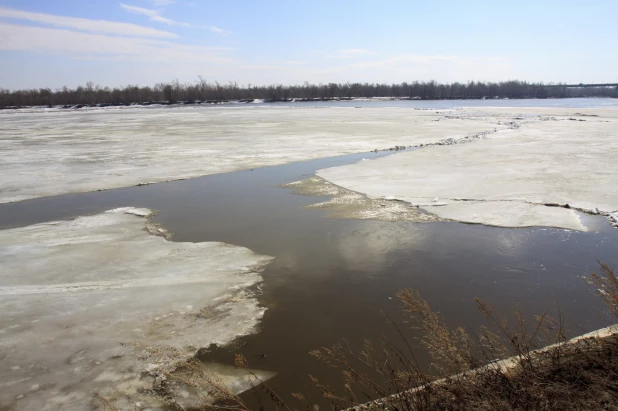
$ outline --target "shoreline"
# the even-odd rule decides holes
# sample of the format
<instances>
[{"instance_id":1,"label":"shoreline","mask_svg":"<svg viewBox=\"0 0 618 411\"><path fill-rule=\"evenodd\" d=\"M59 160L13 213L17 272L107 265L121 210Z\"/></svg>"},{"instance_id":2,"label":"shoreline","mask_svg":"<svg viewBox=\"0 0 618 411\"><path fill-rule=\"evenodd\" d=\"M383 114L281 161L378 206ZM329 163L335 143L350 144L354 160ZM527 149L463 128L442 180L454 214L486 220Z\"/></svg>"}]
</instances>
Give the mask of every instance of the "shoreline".
<instances>
[{"instance_id":1,"label":"shoreline","mask_svg":"<svg viewBox=\"0 0 618 411\"><path fill-rule=\"evenodd\" d=\"M135 102L131 103L102 103L30 106L0 106L0 110L43 109L76 110L87 108L130 107L148 107L152 106L159 107L207 106L214 106L230 104L261 104L294 103L334 102L393 101L483 101L506 100L558 100L581 99L613 99L618 100L618 97L593 96L581 97L537 97L533 98L527 97L497 97L483 96L470 98L466 97L436 98L406 97L355 97L343 98L339 97L329 98L299 98L277 99L246 99L181 101L176 102L164 101Z\"/></svg>"}]
</instances>

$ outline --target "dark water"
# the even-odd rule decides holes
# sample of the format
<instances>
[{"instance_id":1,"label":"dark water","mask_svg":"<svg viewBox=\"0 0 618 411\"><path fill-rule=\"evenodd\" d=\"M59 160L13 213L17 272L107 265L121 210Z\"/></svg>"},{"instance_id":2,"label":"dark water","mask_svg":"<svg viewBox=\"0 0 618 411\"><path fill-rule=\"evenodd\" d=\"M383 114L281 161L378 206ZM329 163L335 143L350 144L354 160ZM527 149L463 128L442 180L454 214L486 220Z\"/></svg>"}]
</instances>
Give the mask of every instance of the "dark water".
<instances>
[{"instance_id":1,"label":"dark water","mask_svg":"<svg viewBox=\"0 0 618 411\"><path fill-rule=\"evenodd\" d=\"M564 312L567 326L572 335L608 325L599 315L603 307L580 277L597 269L596 259L610 263L618 262L618 230L612 229L603 217L584 217L593 230L585 233L543 228L506 229L456 223L396 223L373 221L328 219L324 211L301 208L324 198L293 195L278 185L312 176L315 170L385 155L369 153L316 160L153 185L44 198L0 206L0 229L97 213L120 206L146 207L160 211L155 220L174 233L173 241L221 241L250 248L258 253L277 257L264 271L261 302L268 307L258 333L240 339L234 346L204 354L204 360L231 363L235 352L243 352L252 367L278 372L269 384L281 394L301 390L310 401L317 401L320 395L306 377L309 373L334 383L333 372L309 357L309 350L334 344L342 338L358 343L363 336L376 339L382 334L393 336L393 328L387 324L381 312L398 318L395 292L406 287L417 289L449 324L477 329L483 320L475 308L474 297L480 297L493 303L496 311L509 312L517 305L529 316L554 308L557 300Z\"/></svg>"}]
</instances>

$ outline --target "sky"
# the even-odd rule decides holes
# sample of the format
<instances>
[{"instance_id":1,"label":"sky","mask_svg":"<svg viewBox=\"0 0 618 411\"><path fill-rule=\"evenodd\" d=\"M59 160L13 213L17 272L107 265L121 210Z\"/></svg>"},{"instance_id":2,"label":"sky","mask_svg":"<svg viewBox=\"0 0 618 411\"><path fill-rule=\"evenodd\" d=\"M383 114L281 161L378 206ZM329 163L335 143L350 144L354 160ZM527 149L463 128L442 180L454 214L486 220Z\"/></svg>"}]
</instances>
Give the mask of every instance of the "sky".
<instances>
[{"instance_id":1,"label":"sky","mask_svg":"<svg viewBox=\"0 0 618 411\"><path fill-rule=\"evenodd\" d=\"M393 83L434 80L439 82L498 81L516 79L528 81L583 83L618 82L618 1L522 0L477 1L405 0L400 1L330 0L202 0L0 0L0 88L11 89L76 87L90 81L101 86L150 85L178 79L181 83L196 82L200 77L210 82L249 84L281 84L367 82Z\"/></svg>"}]
</instances>

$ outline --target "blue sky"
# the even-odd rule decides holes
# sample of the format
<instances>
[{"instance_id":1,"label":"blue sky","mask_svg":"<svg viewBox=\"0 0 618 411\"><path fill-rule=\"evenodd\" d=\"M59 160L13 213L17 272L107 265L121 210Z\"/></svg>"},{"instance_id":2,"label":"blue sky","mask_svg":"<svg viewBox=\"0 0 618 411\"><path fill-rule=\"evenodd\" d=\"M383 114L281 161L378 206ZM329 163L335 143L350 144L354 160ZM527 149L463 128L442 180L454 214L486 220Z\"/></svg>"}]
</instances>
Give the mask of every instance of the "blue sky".
<instances>
[{"instance_id":1,"label":"blue sky","mask_svg":"<svg viewBox=\"0 0 618 411\"><path fill-rule=\"evenodd\" d=\"M290 0L286 1L230 0L221 1L173 0L0 0L0 87L7 89L74 86L92 81L96 84L112 86L131 84L147 85L177 79L182 82L196 81L199 75L209 81L248 83L255 84L319 82L396 82L432 79L441 82L492 81L514 79L550 82L618 82L618 1L437 1Z\"/></svg>"}]
</instances>

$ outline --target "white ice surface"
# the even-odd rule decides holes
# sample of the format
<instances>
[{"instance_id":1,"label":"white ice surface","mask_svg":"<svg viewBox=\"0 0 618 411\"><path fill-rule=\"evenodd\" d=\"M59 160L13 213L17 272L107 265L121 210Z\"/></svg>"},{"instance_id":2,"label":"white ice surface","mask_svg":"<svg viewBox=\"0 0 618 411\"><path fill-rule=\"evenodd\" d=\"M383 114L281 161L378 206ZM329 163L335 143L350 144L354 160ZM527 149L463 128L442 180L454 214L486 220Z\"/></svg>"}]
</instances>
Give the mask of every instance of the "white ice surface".
<instances>
[{"instance_id":1,"label":"white ice surface","mask_svg":"<svg viewBox=\"0 0 618 411\"><path fill-rule=\"evenodd\" d=\"M236 337L253 331L264 310L246 288L261 281L260 270L271 259L244 248L215 242L199 243L176 243L149 234L145 228L150 210L123 208L92 216L0 231L0 404L13 409L53 410L60 409L89 409L93 392L101 391L113 399L122 398L126 405L137 399L136 388L148 385L148 381L136 378L148 364L118 343L125 342L174 346L190 354L213 343L224 344ZM226 378L239 387L238 371L225 370Z\"/></svg>"},{"instance_id":2,"label":"white ice surface","mask_svg":"<svg viewBox=\"0 0 618 411\"><path fill-rule=\"evenodd\" d=\"M0 111L0 203L74 192L81 192L137 185L286 163L316 158L432 142L448 137L455 138L504 127L497 119L477 117L455 118L453 110L445 111L386 108L280 108L255 106L239 108L129 108L118 110L30 112Z\"/></svg>"},{"instance_id":3,"label":"white ice surface","mask_svg":"<svg viewBox=\"0 0 618 411\"><path fill-rule=\"evenodd\" d=\"M496 133L484 140L471 143L428 147L375 160L317 171L317 175L345 188L365 194L372 198L389 196L417 205L439 216L459 221L509 227L546 226L585 230L578 213L571 209L545 206L548 202L608 214L618 209L618 109L606 109L568 110L525 109L530 112L553 116L554 120L522 122L520 128ZM486 115L517 116L511 109L482 109Z\"/></svg>"}]
</instances>

